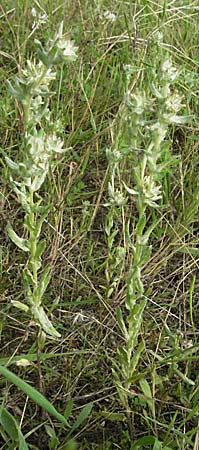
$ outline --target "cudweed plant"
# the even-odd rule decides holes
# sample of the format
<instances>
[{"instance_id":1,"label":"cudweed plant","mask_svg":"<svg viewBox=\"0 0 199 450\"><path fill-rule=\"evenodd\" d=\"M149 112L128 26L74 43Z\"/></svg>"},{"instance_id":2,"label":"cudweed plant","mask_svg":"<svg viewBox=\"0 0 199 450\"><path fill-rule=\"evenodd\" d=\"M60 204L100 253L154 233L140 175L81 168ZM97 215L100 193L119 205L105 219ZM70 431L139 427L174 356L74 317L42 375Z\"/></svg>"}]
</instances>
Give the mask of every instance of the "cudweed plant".
<instances>
[{"instance_id":1,"label":"cudweed plant","mask_svg":"<svg viewBox=\"0 0 199 450\"><path fill-rule=\"evenodd\" d=\"M122 134L126 132L130 138L128 143L129 147L128 152L129 159L133 162L133 186L129 187L124 183L125 190L136 199L137 213L137 221L135 229L133 243L129 232L127 232L127 240L132 253L132 263L127 284L125 304L127 315L118 307L117 314L117 320L125 340L125 345L117 349L117 359L114 363L113 373L117 388L119 397L126 410L131 421L131 413L128 400L131 384L141 376L135 371L145 344L141 340L138 345L138 338L147 297L143 283L143 267L149 262L152 249L150 242L150 236L157 224L152 211L160 207L163 201L163 179L177 159L169 154L170 143L166 138L169 126L173 124L179 124L187 121L187 117L177 115L182 106L182 99L175 90L173 86L177 79L179 73L173 65L170 57L163 56L161 63L157 61L153 73L153 79L150 94L138 90L132 93L130 87L130 79L129 72L132 68L127 66L127 75L128 83L124 101L121 107L122 120L123 124L118 134L118 142L121 142ZM114 183L112 179L109 188L109 197L113 199Z\"/></svg>"},{"instance_id":2,"label":"cudweed plant","mask_svg":"<svg viewBox=\"0 0 199 450\"><path fill-rule=\"evenodd\" d=\"M107 238L108 258L107 256L105 273L106 275L106 286L107 284L106 295L108 301L115 290L118 281L119 281L121 270L122 264L125 258L125 250L124 246L115 246L114 243L115 239L119 232L118 223L119 217L121 216L122 210L126 202L126 200L121 190L115 187L116 181L119 176L119 164L122 158L122 155L119 150L115 149L108 148L106 151L106 155L109 163L109 168L110 180L108 184L109 200L108 205L107 203L108 211L105 223L105 230Z\"/></svg>"},{"instance_id":3,"label":"cudweed plant","mask_svg":"<svg viewBox=\"0 0 199 450\"><path fill-rule=\"evenodd\" d=\"M56 77L57 68L62 64L75 60L77 56L77 50L72 41L66 40L63 34L63 24L62 22L54 38L49 40L44 48L39 40L35 41L38 59L28 60L26 66L23 70L20 77L16 76L13 84L8 80L8 86L11 93L23 106L24 118L24 141L22 145L22 160L16 162L5 156L6 163L15 175L10 177L13 190L17 195L24 210L24 221L27 237L23 238L17 235L12 226L8 224L7 231L11 240L23 251L28 255L26 266L23 272L23 281L25 293L25 302L13 301L13 305L27 312L38 325L40 330L54 338L60 337L44 310L42 302L43 297L51 278L50 267L42 267L42 255L46 246L46 240L40 238L43 223L48 213L49 206L45 205L39 191L55 161L56 155L65 152L63 141L55 134L56 124L51 122L51 115L49 107L49 100L52 95L50 88L51 83ZM46 133L45 127L51 131Z\"/></svg>"}]
</instances>

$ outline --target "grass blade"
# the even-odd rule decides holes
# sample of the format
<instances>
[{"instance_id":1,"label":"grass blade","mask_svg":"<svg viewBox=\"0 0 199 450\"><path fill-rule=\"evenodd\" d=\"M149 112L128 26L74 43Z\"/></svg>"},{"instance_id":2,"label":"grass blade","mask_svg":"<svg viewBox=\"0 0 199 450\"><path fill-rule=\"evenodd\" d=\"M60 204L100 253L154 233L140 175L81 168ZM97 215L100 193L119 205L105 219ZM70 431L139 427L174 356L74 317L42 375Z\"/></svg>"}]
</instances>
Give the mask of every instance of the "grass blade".
<instances>
[{"instance_id":1,"label":"grass blade","mask_svg":"<svg viewBox=\"0 0 199 450\"><path fill-rule=\"evenodd\" d=\"M1 365L0 366L0 373L7 379L28 395L32 400L47 411L48 411L48 413L52 415L58 420L68 427L70 426L64 416L60 414L48 400L39 392L34 388L31 386L26 382L22 380L16 375L6 368Z\"/></svg>"}]
</instances>

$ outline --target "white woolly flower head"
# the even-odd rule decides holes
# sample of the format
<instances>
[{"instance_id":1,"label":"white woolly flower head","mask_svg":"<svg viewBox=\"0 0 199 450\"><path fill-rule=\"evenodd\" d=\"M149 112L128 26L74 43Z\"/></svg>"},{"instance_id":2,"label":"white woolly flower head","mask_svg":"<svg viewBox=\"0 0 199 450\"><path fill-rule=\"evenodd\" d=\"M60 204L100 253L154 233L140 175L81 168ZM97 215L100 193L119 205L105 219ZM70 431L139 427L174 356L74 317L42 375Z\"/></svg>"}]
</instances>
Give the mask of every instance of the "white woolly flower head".
<instances>
[{"instance_id":1,"label":"white woolly flower head","mask_svg":"<svg viewBox=\"0 0 199 450\"><path fill-rule=\"evenodd\" d=\"M121 161L122 157L122 156L121 152L117 149L107 148L106 151L106 156L110 164L117 164Z\"/></svg>"},{"instance_id":2,"label":"white woolly flower head","mask_svg":"<svg viewBox=\"0 0 199 450\"><path fill-rule=\"evenodd\" d=\"M49 41L49 48L56 48L60 55L60 58L62 55L63 60L70 61L75 61L77 57L78 46L75 46L74 42L67 38L66 37L63 33L63 22L61 22L58 32L55 35L54 39Z\"/></svg>"},{"instance_id":3,"label":"white woolly flower head","mask_svg":"<svg viewBox=\"0 0 199 450\"><path fill-rule=\"evenodd\" d=\"M74 61L77 57L77 53L78 47L75 46L73 42L74 41L72 41L68 39L62 38L57 40L57 46L61 51L64 57L67 58L68 61Z\"/></svg>"},{"instance_id":4,"label":"white woolly flower head","mask_svg":"<svg viewBox=\"0 0 199 450\"><path fill-rule=\"evenodd\" d=\"M145 203L151 206L157 206L156 203L157 200L161 199L162 195L161 194L161 186L156 184L154 180L149 176L145 176L143 180L142 189L142 191L144 198Z\"/></svg>"},{"instance_id":5,"label":"white woolly flower head","mask_svg":"<svg viewBox=\"0 0 199 450\"><path fill-rule=\"evenodd\" d=\"M132 111L132 113L136 114L138 116L142 116L146 110L149 106L149 105L146 99L145 93L137 91L137 92L132 94L129 90L126 92L125 101L127 105Z\"/></svg>"},{"instance_id":6,"label":"white woolly flower head","mask_svg":"<svg viewBox=\"0 0 199 450\"><path fill-rule=\"evenodd\" d=\"M37 191L42 185L52 163L54 153L62 153L66 151L66 149L63 149L63 143L60 138L55 135L57 134L47 135L41 131L33 133L35 135L27 135L27 148L28 152L27 159L27 164L25 176L26 178L26 186L32 186L33 191Z\"/></svg>"},{"instance_id":7,"label":"white woolly flower head","mask_svg":"<svg viewBox=\"0 0 199 450\"><path fill-rule=\"evenodd\" d=\"M163 34L161 32L157 31L153 34L153 38L155 42L159 45L162 44L163 40Z\"/></svg>"},{"instance_id":8,"label":"white woolly flower head","mask_svg":"<svg viewBox=\"0 0 199 450\"><path fill-rule=\"evenodd\" d=\"M117 190L115 190L113 186L109 181L108 185L109 201L108 207L109 204L118 206L124 206L126 202L126 199L121 191Z\"/></svg>"},{"instance_id":9,"label":"white woolly flower head","mask_svg":"<svg viewBox=\"0 0 199 450\"><path fill-rule=\"evenodd\" d=\"M34 7L31 9L31 13L32 15L34 20L32 24L32 28L33 30L36 26L38 28L41 24L46 23L48 20L48 15L44 12L38 12Z\"/></svg>"},{"instance_id":10,"label":"white woolly flower head","mask_svg":"<svg viewBox=\"0 0 199 450\"><path fill-rule=\"evenodd\" d=\"M52 71L51 67L46 70L44 65L40 60L37 64L35 60L27 60L27 67L22 70L22 74L27 84L35 86L39 85L39 90L38 95L42 91L48 91L49 86L52 81L56 78L56 73ZM44 69L45 71L45 76L44 73Z\"/></svg>"},{"instance_id":11,"label":"white woolly flower head","mask_svg":"<svg viewBox=\"0 0 199 450\"><path fill-rule=\"evenodd\" d=\"M181 109L182 105L181 100L182 102L182 97L177 93L173 93L167 98L165 103L168 109L169 110L176 113Z\"/></svg>"},{"instance_id":12,"label":"white woolly flower head","mask_svg":"<svg viewBox=\"0 0 199 450\"><path fill-rule=\"evenodd\" d=\"M152 133L153 141L156 142L157 145L160 145L163 140L164 140L167 133L167 127L163 122L159 121L157 121L152 125L149 127L148 127L151 133Z\"/></svg>"},{"instance_id":13,"label":"white woolly flower head","mask_svg":"<svg viewBox=\"0 0 199 450\"><path fill-rule=\"evenodd\" d=\"M117 21L116 20L116 14L108 10L104 12L103 15L100 16L101 19L103 19L113 22Z\"/></svg>"},{"instance_id":14,"label":"white woolly flower head","mask_svg":"<svg viewBox=\"0 0 199 450\"><path fill-rule=\"evenodd\" d=\"M179 73L177 69L172 65L172 62L170 58L168 58L162 63L161 70L162 74L162 78L167 81L174 81L177 77Z\"/></svg>"},{"instance_id":15,"label":"white woolly flower head","mask_svg":"<svg viewBox=\"0 0 199 450\"><path fill-rule=\"evenodd\" d=\"M142 196L144 203L148 205L153 207L157 207L158 206L157 201L158 200L162 198L161 190L161 186L157 184L156 183L150 176L145 176L141 181L139 186L138 187L137 185L135 189L130 188L124 183L123 183L126 189L131 195L135 195L139 198L141 196Z\"/></svg>"}]
</instances>

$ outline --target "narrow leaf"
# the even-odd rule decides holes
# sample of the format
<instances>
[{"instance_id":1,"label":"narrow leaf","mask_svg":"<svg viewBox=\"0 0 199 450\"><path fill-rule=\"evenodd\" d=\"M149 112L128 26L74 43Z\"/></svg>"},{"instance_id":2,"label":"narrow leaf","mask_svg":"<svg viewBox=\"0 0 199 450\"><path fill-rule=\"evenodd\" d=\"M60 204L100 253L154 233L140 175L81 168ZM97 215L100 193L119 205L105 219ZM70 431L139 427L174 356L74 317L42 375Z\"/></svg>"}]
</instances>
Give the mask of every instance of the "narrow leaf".
<instances>
[{"instance_id":1,"label":"narrow leaf","mask_svg":"<svg viewBox=\"0 0 199 450\"><path fill-rule=\"evenodd\" d=\"M91 402L86 405L85 406L80 413L72 427L69 433L69 436L85 421L90 414L93 407L93 403Z\"/></svg>"},{"instance_id":2,"label":"narrow leaf","mask_svg":"<svg viewBox=\"0 0 199 450\"><path fill-rule=\"evenodd\" d=\"M45 291L50 281L51 277L49 273L50 271L50 267L47 267L43 272L40 279L38 289L38 293L37 291L38 298L42 298Z\"/></svg>"},{"instance_id":3,"label":"narrow leaf","mask_svg":"<svg viewBox=\"0 0 199 450\"><path fill-rule=\"evenodd\" d=\"M46 242L45 240L42 240L37 244L37 248L35 254L35 260L36 258L39 262L41 259L41 257L44 251L46 246Z\"/></svg>"},{"instance_id":4,"label":"narrow leaf","mask_svg":"<svg viewBox=\"0 0 199 450\"><path fill-rule=\"evenodd\" d=\"M47 171L43 172L42 174L38 175L35 176L32 182L31 187L34 192L38 191L42 185L44 181L47 174Z\"/></svg>"},{"instance_id":5,"label":"narrow leaf","mask_svg":"<svg viewBox=\"0 0 199 450\"><path fill-rule=\"evenodd\" d=\"M138 347L132 357L130 367L131 365L131 374L132 376L136 368L140 358L141 354L143 351L145 347L144 343L145 342L141 341Z\"/></svg>"},{"instance_id":6,"label":"narrow leaf","mask_svg":"<svg viewBox=\"0 0 199 450\"><path fill-rule=\"evenodd\" d=\"M41 232L41 229L44 221L48 214L48 208L41 216L37 221L36 225L35 226L35 238L38 238Z\"/></svg>"},{"instance_id":7,"label":"narrow leaf","mask_svg":"<svg viewBox=\"0 0 199 450\"><path fill-rule=\"evenodd\" d=\"M19 309L24 310L22 311L27 312L29 311L29 307L23 303L19 301L11 300L12 305Z\"/></svg>"},{"instance_id":8,"label":"narrow leaf","mask_svg":"<svg viewBox=\"0 0 199 450\"><path fill-rule=\"evenodd\" d=\"M79 447L77 442L76 442L72 439L71 438L68 442L61 447L60 446L60 450L75 450Z\"/></svg>"},{"instance_id":9,"label":"narrow leaf","mask_svg":"<svg viewBox=\"0 0 199 450\"><path fill-rule=\"evenodd\" d=\"M10 437L13 440L18 444L19 444L19 450L28 450L28 446L27 445L24 437L20 429L20 428L15 419L12 415L7 409L2 406L0 412L0 422L2 426L6 432Z\"/></svg>"},{"instance_id":10,"label":"narrow leaf","mask_svg":"<svg viewBox=\"0 0 199 450\"><path fill-rule=\"evenodd\" d=\"M99 414L107 420L116 422L119 421L125 421L126 417L125 418L125 414L117 412L113 413L115 412L103 411L103 412Z\"/></svg>"},{"instance_id":11,"label":"narrow leaf","mask_svg":"<svg viewBox=\"0 0 199 450\"><path fill-rule=\"evenodd\" d=\"M19 92L15 89L14 88L9 80L6 81L8 89L13 97L17 99L17 100L21 100L21 96Z\"/></svg>"},{"instance_id":12,"label":"narrow leaf","mask_svg":"<svg viewBox=\"0 0 199 450\"><path fill-rule=\"evenodd\" d=\"M131 188L129 188L123 181L123 184L128 193L130 193L132 195L137 195L138 193L139 192Z\"/></svg>"},{"instance_id":13,"label":"narrow leaf","mask_svg":"<svg viewBox=\"0 0 199 450\"><path fill-rule=\"evenodd\" d=\"M123 318L121 308L118 307L116 311L118 324L120 328L126 339L128 339L129 335L125 324Z\"/></svg>"},{"instance_id":14,"label":"narrow leaf","mask_svg":"<svg viewBox=\"0 0 199 450\"><path fill-rule=\"evenodd\" d=\"M27 240L22 238L17 235L10 224L8 223L6 227L7 232L10 238L15 245L22 250L26 252L29 252L29 244Z\"/></svg>"},{"instance_id":15,"label":"narrow leaf","mask_svg":"<svg viewBox=\"0 0 199 450\"><path fill-rule=\"evenodd\" d=\"M18 434L17 429L16 422L14 418L8 411L5 407L1 406L0 415L0 422L7 434L10 436L12 440L17 441L18 439Z\"/></svg>"},{"instance_id":16,"label":"narrow leaf","mask_svg":"<svg viewBox=\"0 0 199 450\"><path fill-rule=\"evenodd\" d=\"M18 171L19 169L19 165L12 160L8 157L6 155L5 160L7 164L10 169Z\"/></svg>"},{"instance_id":17,"label":"narrow leaf","mask_svg":"<svg viewBox=\"0 0 199 450\"><path fill-rule=\"evenodd\" d=\"M73 404L73 400L71 399L69 399L66 407L64 412L64 416L67 420L69 418L72 412Z\"/></svg>"},{"instance_id":18,"label":"narrow leaf","mask_svg":"<svg viewBox=\"0 0 199 450\"><path fill-rule=\"evenodd\" d=\"M139 218L136 228L136 234L138 237L142 236L144 228L146 224L146 217L144 214Z\"/></svg>"},{"instance_id":19,"label":"narrow leaf","mask_svg":"<svg viewBox=\"0 0 199 450\"><path fill-rule=\"evenodd\" d=\"M141 379L139 383L142 390L146 398L146 401L149 407L150 408L153 415L154 418L155 416L155 412L154 403L153 401L151 389L149 384L147 380L145 379Z\"/></svg>"},{"instance_id":20,"label":"narrow leaf","mask_svg":"<svg viewBox=\"0 0 199 450\"><path fill-rule=\"evenodd\" d=\"M0 374L1 374L12 383L14 384L20 389L28 395L33 401L44 409L48 411L48 413L54 416L54 417L65 425L69 427L69 425L67 421L64 416L59 413L54 407L43 395L30 385L26 382L13 373L8 369L7 368L0 365Z\"/></svg>"},{"instance_id":21,"label":"narrow leaf","mask_svg":"<svg viewBox=\"0 0 199 450\"><path fill-rule=\"evenodd\" d=\"M149 435L138 439L136 441L135 440L131 446L130 450L138 450L140 449L142 445L148 445L146 446L153 445L154 443L156 438L153 436Z\"/></svg>"},{"instance_id":22,"label":"narrow leaf","mask_svg":"<svg viewBox=\"0 0 199 450\"><path fill-rule=\"evenodd\" d=\"M49 335L55 338L57 338L61 337L61 334L56 331L56 330L47 316L42 306L38 306L33 308L32 307L32 312L35 319L41 326L44 331Z\"/></svg>"}]
</instances>

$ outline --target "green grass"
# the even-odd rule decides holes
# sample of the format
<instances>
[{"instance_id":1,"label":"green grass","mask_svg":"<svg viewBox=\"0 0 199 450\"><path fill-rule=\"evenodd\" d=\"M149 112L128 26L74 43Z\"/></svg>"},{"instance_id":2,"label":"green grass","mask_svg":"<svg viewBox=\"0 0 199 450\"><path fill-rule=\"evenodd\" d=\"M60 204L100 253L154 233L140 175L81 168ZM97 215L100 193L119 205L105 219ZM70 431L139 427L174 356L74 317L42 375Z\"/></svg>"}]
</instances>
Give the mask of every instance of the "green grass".
<instances>
[{"instance_id":1,"label":"green grass","mask_svg":"<svg viewBox=\"0 0 199 450\"><path fill-rule=\"evenodd\" d=\"M198 268L199 264L198 235L198 113L199 71L198 1L155 2L142 0L137 2L105 1L44 1L39 3L50 19L32 33L32 2L27 0L3 0L0 9L0 31L1 43L0 58L1 90L0 101L1 147L8 157L17 160L22 154L23 130L23 111L21 105L13 99L7 90L6 83L24 67L27 58L35 55L34 37L45 43L54 34L60 21L64 20L64 29L79 47L77 61L66 67L60 67L58 76L51 89L55 92L50 103L53 119L61 121L59 132L69 150L61 158L42 186L42 195L49 209L42 231L42 237L48 241L42 263L52 268L52 278L44 297L45 308L61 338L57 340L45 339L42 350L38 352L36 327L27 315L12 306L11 300L25 301L21 276L26 261L24 254L9 239L6 230L7 221L11 223L20 236L24 237L23 210L10 184L10 172L1 153L1 187L0 200L1 210L0 267L0 330L1 342L0 363L41 393L60 414L68 418L69 424L73 426L84 406L93 401L92 411L70 436L57 418L37 404L26 391L18 389L13 379L0 378L0 396L4 414L0 427L0 449L20 448L24 437L29 448L42 449L72 450L75 444L67 441L73 437L79 449L166 450L196 450L198 446L198 385ZM150 237L152 248L150 259L141 270L147 304L138 337L143 347L128 395L128 404L131 414L122 406L112 373L118 346L125 346L125 340L118 325L116 311L120 305L126 321L125 298L132 257L129 235L133 243L138 215L135 196L126 195L127 201L123 208L113 207L115 237L111 247L108 243L106 227L109 208L108 184L111 175L106 156L106 148L113 148L118 141L124 155L116 175L116 188L126 194L123 183L133 187L133 156L129 154L129 134L123 123L121 108L126 89L125 64L132 64L131 86L147 94L151 92L154 64L160 57L152 39L158 30L163 34L164 48L172 58L173 64L181 71L176 88L183 99L182 114L192 116L188 123L170 126L168 136L172 143L170 150L173 155L180 156L180 160L163 179L164 196L161 209L147 210L148 224L158 222ZM12 442L4 420L10 421L17 439ZM124 247L126 257L117 265L117 247ZM116 21L108 20L102 15L108 10L116 14ZM30 364L23 367L23 359ZM74 404L69 412L71 398ZM114 288L109 292L111 282Z\"/></svg>"}]
</instances>

